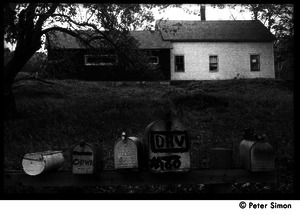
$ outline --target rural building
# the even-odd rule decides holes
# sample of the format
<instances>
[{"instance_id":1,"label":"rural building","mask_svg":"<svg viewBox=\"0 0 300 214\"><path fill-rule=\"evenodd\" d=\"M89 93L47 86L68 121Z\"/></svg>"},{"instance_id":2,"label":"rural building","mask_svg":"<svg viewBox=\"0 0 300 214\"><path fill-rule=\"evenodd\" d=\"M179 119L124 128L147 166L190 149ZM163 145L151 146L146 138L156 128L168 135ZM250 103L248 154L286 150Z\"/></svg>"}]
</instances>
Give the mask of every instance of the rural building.
<instances>
[{"instance_id":1,"label":"rural building","mask_svg":"<svg viewBox=\"0 0 300 214\"><path fill-rule=\"evenodd\" d=\"M102 40L95 39L90 42L90 46L88 46L76 38L68 34L58 31L47 33L46 38L46 47L48 51L48 61L53 64L68 60L75 69L76 77L86 79L109 80L115 80L119 81L124 80L131 80L135 78L129 75L130 71L126 70L122 63L122 57L113 49ZM170 80L170 50L172 47L170 42L162 40L160 32L156 31L131 31L130 34L138 44L139 51L147 57L150 65L154 68L159 68L163 75L162 80ZM85 34L93 38L93 32L87 32L86 30ZM100 35L96 34L95 38ZM88 39L86 38L84 34L83 38ZM94 51L93 48L97 48Z\"/></svg>"},{"instance_id":2,"label":"rural building","mask_svg":"<svg viewBox=\"0 0 300 214\"><path fill-rule=\"evenodd\" d=\"M207 21L203 20L195 21L161 20L156 22L156 26L155 31L131 31L130 35L136 39L139 48L148 54L149 59L149 63L158 66L163 74L163 80L208 80L242 78L275 78L273 41L274 37L270 31L259 21L247 20L217 21ZM89 53L89 50L77 39L60 31L47 35L48 60L53 60L60 53L68 54L73 56L74 63L81 77L88 76L102 79L119 80L126 79L126 72L122 71L122 66L117 66L120 62L117 55L108 51L96 55ZM51 41L55 40L56 45L53 46ZM119 69L119 73L115 71Z\"/></svg>"},{"instance_id":3,"label":"rural building","mask_svg":"<svg viewBox=\"0 0 300 214\"><path fill-rule=\"evenodd\" d=\"M273 43L274 37L268 29L259 21L173 21L162 21L157 25L164 41L170 41L172 44L170 66L171 80L201 80L224 79L231 79L236 77L245 78L275 78L274 63L274 58Z\"/></svg>"}]
</instances>

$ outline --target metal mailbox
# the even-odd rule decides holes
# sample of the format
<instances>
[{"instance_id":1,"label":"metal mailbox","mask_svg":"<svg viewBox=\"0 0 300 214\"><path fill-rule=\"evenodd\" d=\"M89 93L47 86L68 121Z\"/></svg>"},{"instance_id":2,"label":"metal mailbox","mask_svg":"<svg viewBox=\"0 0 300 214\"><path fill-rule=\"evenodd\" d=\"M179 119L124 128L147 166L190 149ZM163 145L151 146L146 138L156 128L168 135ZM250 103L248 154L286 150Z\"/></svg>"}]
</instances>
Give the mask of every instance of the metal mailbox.
<instances>
[{"instance_id":1,"label":"metal mailbox","mask_svg":"<svg viewBox=\"0 0 300 214\"><path fill-rule=\"evenodd\" d=\"M114 145L114 165L115 169L120 170L135 170L142 169L143 167L144 150L142 142L137 138L135 137L127 137L125 133L126 132L123 132L121 138L116 141Z\"/></svg>"},{"instance_id":2,"label":"metal mailbox","mask_svg":"<svg viewBox=\"0 0 300 214\"><path fill-rule=\"evenodd\" d=\"M190 160L190 142L188 133L184 125L177 119L167 114L165 119L153 122L146 127L145 135L148 147L148 167L150 171L155 173L176 172L186 172L190 171L191 167Z\"/></svg>"},{"instance_id":3,"label":"metal mailbox","mask_svg":"<svg viewBox=\"0 0 300 214\"><path fill-rule=\"evenodd\" d=\"M246 136L244 133L244 139L240 144L239 146L240 160L242 167L252 172L273 171L275 168L275 152L273 148L269 143L265 142L264 138L255 136L248 133L246 133Z\"/></svg>"},{"instance_id":4,"label":"metal mailbox","mask_svg":"<svg viewBox=\"0 0 300 214\"><path fill-rule=\"evenodd\" d=\"M22 162L23 169L28 175L32 175L32 176L41 174L42 173L49 171L53 171L58 169L63 165L64 161L64 157L62 151L43 151L45 152L28 153L24 155Z\"/></svg>"},{"instance_id":5,"label":"metal mailbox","mask_svg":"<svg viewBox=\"0 0 300 214\"><path fill-rule=\"evenodd\" d=\"M103 168L103 158L101 149L98 143L91 143L81 142L73 147L72 152L72 173L75 174L94 174Z\"/></svg>"}]
</instances>

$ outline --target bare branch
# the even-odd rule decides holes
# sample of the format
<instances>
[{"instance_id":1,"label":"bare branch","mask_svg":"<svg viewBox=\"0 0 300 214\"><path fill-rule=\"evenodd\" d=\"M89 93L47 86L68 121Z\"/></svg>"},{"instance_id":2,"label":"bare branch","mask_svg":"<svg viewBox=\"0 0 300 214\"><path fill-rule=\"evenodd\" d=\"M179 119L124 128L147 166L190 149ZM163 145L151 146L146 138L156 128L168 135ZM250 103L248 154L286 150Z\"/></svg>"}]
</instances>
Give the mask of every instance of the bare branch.
<instances>
[{"instance_id":1,"label":"bare branch","mask_svg":"<svg viewBox=\"0 0 300 214\"><path fill-rule=\"evenodd\" d=\"M104 39L111 45L112 45L117 52L127 59L128 62L133 66L135 66L135 62L130 59L127 54L128 53L124 53L118 45L110 38L108 36L106 33L98 29L98 28L95 24L87 23L89 22L84 22L80 23L73 20L70 16L62 14L56 14L52 13L54 14L38 14L41 16L52 16L50 17L58 16L66 18L68 22L77 25L75 26L85 27L89 27L93 29L97 33L101 35L103 39ZM69 34L79 39L84 42L84 44L91 48L92 49L97 49L93 47L88 43L92 40L88 40L79 36L79 33L77 33L58 27L53 27L51 28L46 29L42 31L41 30L41 35L46 34L47 32L55 30L55 29Z\"/></svg>"},{"instance_id":2,"label":"bare branch","mask_svg":"<svg viewBox=\"0 0 300 214\"><path fill-rule=\"evenodd\" d=\"M86 22L90 22L89 21L94 14L92 12L91 14L87 20ZM88 12L89 11L86 11L86 17Z\"/></svg>"},{"instance_id":3,"label":"bare branch","mask_svg":"<svg viewBox=\"0 0 300 214\"><path fill-rule=\"evenodd\" d=\"M36 14L36 16L45 17L44 19L48 18L49 17L62 17L67 18L68 21L79 26L84 26L90 23L86 22L80 23L73 20L70 16L63 14L47 13L43 13L45 14Z\"/></svg>"},{"instance_id":4,"label":"bare branch","mask_svg":"<svg viewBox=\"0 0 300 214\"><path fill-rule=\"evenodd\" d=\"M42 26L45 21L48 17L49 16L41 16L39 15L41 14L36 14L36 16L40 16L38 20L36 24L36 29L41 29ZM53 14L57 8L59 4L57 3L53 3L50 8L47 12L47 14Z\"/></svg>"},{"instance_id":5,"label":"bare branch","mask_svg":"<svg viewBox=\"0 0 300 214\"><path fill-rule=\"evenodd\" d=\"M42 31L42 34L47 34L48 32L55 31L59 31L65 33L66 33L77 38L81 41L88 47L92 49L96 49L94 47L90 45L89 41L81 37L80 34L76 33L73 31L69 30L65 28L59 27L50 27L52 28L48 28Z\"/></svg>"},{"instance_id":6,"label":"bare branch","mask_svg":"<svg viewBox=\"0 0 300 214\"><path fill-rule=\"evenodd\" d=\"M37 3L30 3L28 7L25 9L24 9L26 13L29 13L27 14L31 16L27 16L26 19L30 19L29 18L33 19L34 17L34 15L33 15L38 5Z\"/></svg>"}]
</instances>

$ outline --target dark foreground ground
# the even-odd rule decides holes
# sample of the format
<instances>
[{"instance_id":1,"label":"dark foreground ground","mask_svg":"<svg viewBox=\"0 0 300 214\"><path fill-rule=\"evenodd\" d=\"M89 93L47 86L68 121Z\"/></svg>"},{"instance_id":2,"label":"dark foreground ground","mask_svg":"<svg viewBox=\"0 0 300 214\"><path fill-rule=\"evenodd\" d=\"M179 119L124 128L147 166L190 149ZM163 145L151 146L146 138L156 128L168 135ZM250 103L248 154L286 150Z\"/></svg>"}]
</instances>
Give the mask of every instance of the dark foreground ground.
<instances>
[{"instance_id":1,"label":"dark foreground ground","mask_svg":"<svg viewBox=\"0 0 300 214\"><path fill-rule=\"evenodd\" d=\"M97 142L102 145L104 154L104 168L108 169L113 168L113 146L115 141L120 138L120 134L124 131L130 136L143 137L146 126L161 117L167 106L171 106L173 113L182 120L189 131L191 144L192 167L201 168L207 168L209 163L209 149L213 147L221 147L233 149L234 159L234 167L238 167L237 152L239 143L243 140L242 133L244 128L253 127L258 134L265 134L268 142L276 149L276 161L277 183L273 186L261 184L236 184L232 185L232 191L238 193L293 193L294 185L293 176L294 156L294 131L293 84L284 81L263 79L243 80L235 80L194 82L177 85L159 84L89 82L73 80L50 80L53 84L32 80L23 81L15 85L14 91L20 118L4 122L4 170L22 170L21 160L25 153L50 150L60 150L69 151L72 146L82 140L90 142ZM80 188L82 187L48 188L20 187L16 188L8 187L4 188L5 193L62 193L66 192L99 193L157 193L202 194L207 192L204 185L158 185ZM66 162L64 169L69 171L70 167Z\"/></svg>"}]
</instances>

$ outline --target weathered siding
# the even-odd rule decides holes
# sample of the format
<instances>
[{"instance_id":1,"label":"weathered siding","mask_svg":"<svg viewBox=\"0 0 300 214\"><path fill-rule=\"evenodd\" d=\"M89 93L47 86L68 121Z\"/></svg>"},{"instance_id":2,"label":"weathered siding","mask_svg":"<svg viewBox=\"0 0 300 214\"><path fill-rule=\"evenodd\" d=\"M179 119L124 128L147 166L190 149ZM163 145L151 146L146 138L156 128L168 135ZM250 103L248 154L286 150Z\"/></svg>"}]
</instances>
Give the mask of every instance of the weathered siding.
<instances>
[{"instance_id":1,"label":"weathered siding","mask_svg":"<svg viewBox=\"0 0 300 214\"><path fill-rule=\"evenodd\" d=\"M231 79L237 76L241 78L275 78L274 65L274 58L273 43L269 42L259 43L245 43L223 42L216 43L212 42L208 43L192 42L174 42L171 51L171 80L203 80L226 79ZM174 60L176 54L179 55L184 55L185 65L185 72L174 72L175 69ZM260 71L251 71L250 66L250 54L256 54L260 55ZM209 55L218 55L218 72L209 72Z\"/></svg>"},{"instance_id":2,"label":"weathered siding","mask_svg":"<svg viewBox=\"0 0 300 214\"><path fill-rule=\"evenodd\" d=\"M85 54L92 54L86 49L54 49L48 48L48 59L50 63L51 61L52 68L56 70L56 72L66 72L66 75L61 75L67 78L74 78L90 80L104 80L115 81L148 80L147 78L139 77L135 74L125 68L122 64L110 65L85 65ZM160 80L170 80L170 49L158 49L153 52L153 55L159 57L159 67L164 77ZM119 57L118 61L119 63L123 60ZM141 50L142 52L147 50ZM69 72L70 69L73 72Z\"/></svg>"},{"instance_id":3,"label":"weathered siding","mask_svg":"<svg viewBox=\"0 0 300 214\"><path fill-rule=\"evenodd\" d=\"M53 73L51 74L55 73L54 77L57 78L76 78L78 73L79 73L83 70L84 66L84 60L82 56L84 55L85 51L86 50L78 49L54 49L48 48L48 72Z\"/></svg>"},{"instance_id":4,"label":"weathered siding","mask_svg":"<svg viewBox=\"0 0 300 214\"><path fill-rule=\"evenodd\" d=\"M170 49L162 49L158 50L156 55L159 57L159 63L160 69L163 74L163 80L170 80Z\"/></svg>"}]
</instances>

